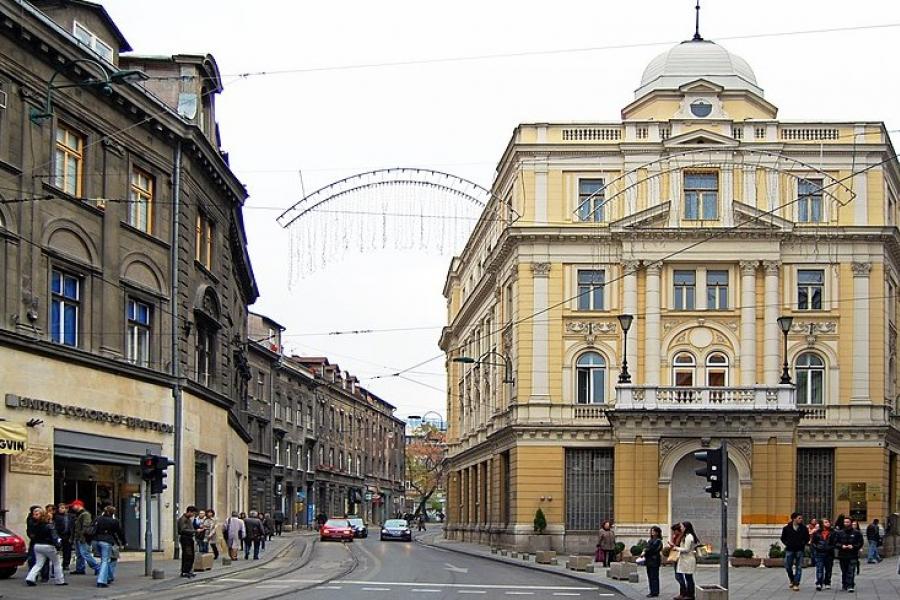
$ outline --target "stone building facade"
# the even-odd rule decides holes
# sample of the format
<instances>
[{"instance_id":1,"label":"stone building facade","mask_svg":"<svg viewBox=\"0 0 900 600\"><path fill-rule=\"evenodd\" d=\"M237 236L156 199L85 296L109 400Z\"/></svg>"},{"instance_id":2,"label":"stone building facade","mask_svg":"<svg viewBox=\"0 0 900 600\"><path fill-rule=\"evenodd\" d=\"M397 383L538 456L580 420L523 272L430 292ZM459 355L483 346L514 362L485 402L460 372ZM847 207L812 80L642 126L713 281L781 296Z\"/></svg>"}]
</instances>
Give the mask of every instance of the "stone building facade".
<instances>
[{"instance_id":1,"label":"stone building facade","mask_svg":"<svg viewBox=\"0 0 900 600\"><path fill-rule=\"evenodd\" d=\"M259 296L247 252L241 213L246 194L220 147L215 119L215 98L222 88L213 56L143 57L119 54L132 49L104 9L91 1L0 0L0 224L0 390L4 397L0 418L13 422L42 421L28 428L28 451L0 457L0 502L10 524L17 528L29 505L83 499L92 513L109 502L119 507L130 543L143 544L139 459L147 450L181 459L167 479L168 489L153 502L156 548L171 549L174 518L187 502L224 512L241 505L247 494L248 433L239 420L238 405L246 391L246 307ZM123 76L128 68L163 77L143 80ZM174 495L176 472L180 481L180 497Z\"/></svg>"},{"instance_id":2,"label":"stone building facade","mask_svg":"<svg viewBox=\"0 0 900 600\"><path fill-rule=\"evenodd\" d=\"M440 341L448 356L449 537L520 546L529 544L535 510L542 508L555 549L591 549L601 520L613 519L620 540L646 538L648 527L691 518L704 540L718 540L717 504L704 494L693 451L730 442L731 505L730 544L764 553L794 509L819 518L845 513L865 523L900 511L900 432L897 414L897 287L900 282L900 233L897 228L900 172L883 122L781 122L746 61L702 38L677 45L648 64L633 102L623 109L621 121L589 123L539 123L518 125L499 163L492 202L446 278L449 321ZM502 383L505 357L510 359L516 383ZM784 352L779 316L792 317ZM618 315L635 317L625 340ZM625 359L632 383L616 383ZM792 384L780 384L785 359ZM480 360L473 365L452 360L464 357Z\"/></svg>"}]
</instances>

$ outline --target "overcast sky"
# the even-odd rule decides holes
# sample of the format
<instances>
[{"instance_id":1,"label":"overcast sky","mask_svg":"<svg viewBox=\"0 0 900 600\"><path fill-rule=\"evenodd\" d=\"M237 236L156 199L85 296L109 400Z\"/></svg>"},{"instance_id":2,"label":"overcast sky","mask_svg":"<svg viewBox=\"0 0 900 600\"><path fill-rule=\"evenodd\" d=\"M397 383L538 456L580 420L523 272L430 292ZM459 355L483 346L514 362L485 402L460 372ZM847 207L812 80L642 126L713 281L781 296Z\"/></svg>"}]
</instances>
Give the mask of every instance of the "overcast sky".
<instances>
[{"instance_id":1,"label":"overcast sky","mask_svg":"<svg viewBox=\"0 0 900 600\"><path fill-rule=\"evenodd\" d=\"M444 409L443 360L434 360L408 374L422 384L395 378L370 379L439 355L437 340L447 312L441 292L450 256L390 251L351 255L288 287L289 235L274 222L280 211L300 200L300 169L307 192L357 172L393 166L417 166L449 171L489 187L497 161L518 122L616 120L638 86L643 69L654 56L693 34L693 0L569 1L308 1L102 0L137 54L213 53L226 81L216 106L223 146L250 194L245 213L251 257L262 296L252 310L269 315L287 327L285 346L302 354L325 355L359 377L367 387L398 407L398 417ZM700 33L746 59L782 120L845 119L885 121L889 129L900 128L900 27L805 35L739 38L743 36L895 23L900 25L900 3L881 0L830 1L824 0L704 0ZM596 50L375 68L317 70L312 72L239 78L240 73L587 48ZM385 329L419 327L414 331L347 336L314 335L337 330Z\"/></svg>"}]
</instances>

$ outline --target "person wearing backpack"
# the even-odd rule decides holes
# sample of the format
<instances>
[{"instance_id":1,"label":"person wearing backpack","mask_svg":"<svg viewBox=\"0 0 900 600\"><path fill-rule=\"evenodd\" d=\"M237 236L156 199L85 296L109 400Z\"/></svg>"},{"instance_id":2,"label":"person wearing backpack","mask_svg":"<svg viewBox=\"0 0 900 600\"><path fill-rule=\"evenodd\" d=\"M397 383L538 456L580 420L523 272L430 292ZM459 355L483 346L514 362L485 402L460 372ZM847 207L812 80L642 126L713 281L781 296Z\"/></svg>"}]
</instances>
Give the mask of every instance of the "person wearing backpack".
<instances>
[{"instance_id":1,"label":"person wearing backpack","mask_svg":"<svg viewBox=\"0 0 900 600\"><path fill-rule=\"evenodd\" d=\"M94 559L90 543L94 533L94 528L91 514L85 510L84 504L81 500L77 499L71 503L71 508L75 515L72 533L72 538L76 559L75 570L69 573L76 575L85 575L85 564L93 570L95 575L99 574L100 564Z\"/></svg>"}]
</instances>

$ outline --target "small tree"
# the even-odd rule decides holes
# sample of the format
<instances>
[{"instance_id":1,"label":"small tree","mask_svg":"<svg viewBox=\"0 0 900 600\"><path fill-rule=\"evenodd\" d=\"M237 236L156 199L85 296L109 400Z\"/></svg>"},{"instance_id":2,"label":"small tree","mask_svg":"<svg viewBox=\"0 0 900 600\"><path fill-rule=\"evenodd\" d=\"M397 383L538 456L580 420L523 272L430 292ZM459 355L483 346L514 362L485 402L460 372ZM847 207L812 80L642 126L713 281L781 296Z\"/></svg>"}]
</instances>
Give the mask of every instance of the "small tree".
<instances>
[{"instance_id":1,"label":"small tree","mask_svg":"<svg viewBox=\"0 0 900 600\"><path fill-rule=\"evenodd\" d=\"M541 508L538 508L535 514L534 521L534 529L537 533L542 534L547 527L547 523L546 518Z\"/></svg>"},{"instance_id":2,"label":"small tree","mask_svg":"<svg viewBox=\"0 0 900 600\"><path fill-rule=\"evenodd\" d=\"M784 558L785 552L781 545L776 542L770 545L769 554L769 558Z\"/></svg>"},{"instance_id":3,"label":"small tree","mask_svg":"<svg viewBox=\"0 0 900 600\"><path fill-rule=\"evenodd\" d=\"M425 514L429 502L435 493L442 490L446 473L446 464L445 457L446 453L445 434L431 424L423 424L415 430L412 441L406 445L405 457L407 480L418 497L418 502L414 515Z\"/></svg>"}]
</instances>

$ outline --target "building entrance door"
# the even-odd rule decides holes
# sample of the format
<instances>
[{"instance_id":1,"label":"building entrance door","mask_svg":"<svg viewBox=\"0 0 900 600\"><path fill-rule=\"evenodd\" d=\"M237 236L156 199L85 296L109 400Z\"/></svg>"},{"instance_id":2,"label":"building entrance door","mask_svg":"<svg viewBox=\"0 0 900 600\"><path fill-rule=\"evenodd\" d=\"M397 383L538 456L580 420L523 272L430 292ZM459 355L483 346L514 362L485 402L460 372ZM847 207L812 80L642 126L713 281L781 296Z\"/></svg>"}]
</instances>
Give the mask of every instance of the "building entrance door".
<instances>
[{"instance_id":1,"label":"building entrance door","mask_svg":"<svg viewBox=\"0 0 900 600\"><path fill-rule=\"evenodd\" d=\"M671 523L691 521L702 543L712 545L714 552L719 552L721 535L720 500L711 498L704 490L708 482L702 477L696 475L695 470L703 465L690 453L680 460L673 471L670 487L671 505ZM728 542L730 551L736 547L740 484L737 471L733 463L729 460L729 487Z\"/></svg>"}]
</instances>

